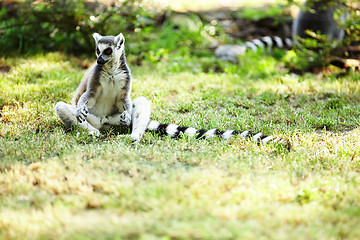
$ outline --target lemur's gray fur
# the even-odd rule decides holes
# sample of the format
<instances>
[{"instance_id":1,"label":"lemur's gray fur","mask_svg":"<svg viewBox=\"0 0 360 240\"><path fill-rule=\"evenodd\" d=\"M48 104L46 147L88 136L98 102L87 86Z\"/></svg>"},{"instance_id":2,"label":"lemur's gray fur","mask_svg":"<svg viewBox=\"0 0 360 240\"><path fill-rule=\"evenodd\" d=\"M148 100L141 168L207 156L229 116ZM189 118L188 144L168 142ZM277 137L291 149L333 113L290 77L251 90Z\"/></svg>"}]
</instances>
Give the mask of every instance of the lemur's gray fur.
<instances>
[{"instance_id":1,"label":"lemur's gray fur","mask_svg":"<svg viewBox=\"0 0 360 240\"><path fill-rule=\"evenodd\" d=\"M240 131L234 130L220 131L216 129L207 130L203 129L198 130L191 127L182 127L175 124L161 124L156 121L150 121L150 102L144 97L140 97L132 101L130 96L131 90L131 77L130 70L126 63L124 44L125 40L122 34L115 36L102 36L95 32L93 35L96 43L96 50L97 62L92 65L87 71L77 89L73 99L73 105L67 104L63 102L58 102L55 107L56 113L68 129L73 126L79 126L84 129L88 130L91 135L99 136L101 128L111 126L122 125L131 128L131 136L134 141L138 141L145 131L151 131L166 135L175 138L180 137L181 133L190 136L207 139L215 136L219 136L223 139L228 139L235 135L239 135L245 138L249 138L261 144L272 142L278 143L290 149L290 143L285 139L264 135L261 133L253 133L249 131Z\"/></svg>"}]
</instances>

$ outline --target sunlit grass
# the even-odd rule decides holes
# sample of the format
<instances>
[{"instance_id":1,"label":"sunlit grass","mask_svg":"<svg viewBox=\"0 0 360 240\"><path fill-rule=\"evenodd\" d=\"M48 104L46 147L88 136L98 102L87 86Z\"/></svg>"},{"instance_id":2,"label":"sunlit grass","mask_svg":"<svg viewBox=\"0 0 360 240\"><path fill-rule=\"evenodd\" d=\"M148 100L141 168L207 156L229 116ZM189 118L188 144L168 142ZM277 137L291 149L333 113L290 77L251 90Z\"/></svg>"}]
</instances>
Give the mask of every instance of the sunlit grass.
<instances>
[{"instance_id":1,"label":"sunlit grass","mask_svg":"<svg viewBox=\"0 0 360 240\"><path fill-rule=\"evenodd\" d=\"M275 60L266 55L258 62L258 56L250 54L244 63L223 65L227 73L200 73L196 64L182 67L182 71L171 72L171 60L155 65L131 66L134 79L132 97L145 96L152 102L152 118L164 122L200 128L249 129L288 138L294 146L290 152L271 146L261 147L247 140L236 138L226 141L211 139L207 141L188 138L176 140L147 133L138 145L132 145L130 139L109 131L96 140L83 132L65 132L53 109L55 103L60 100L70 102L71 96L84 72L80 60L55 53L24 59L3 59L11 68L9 73L0 76L0 238L33 239L101 239L108 238L131 239L193 239L197 238L226 239L360 239L360 150L360 116L359 75L354 73L342 78L331 76L291 75L277 65Z\"/></svg>"}]
</instances>

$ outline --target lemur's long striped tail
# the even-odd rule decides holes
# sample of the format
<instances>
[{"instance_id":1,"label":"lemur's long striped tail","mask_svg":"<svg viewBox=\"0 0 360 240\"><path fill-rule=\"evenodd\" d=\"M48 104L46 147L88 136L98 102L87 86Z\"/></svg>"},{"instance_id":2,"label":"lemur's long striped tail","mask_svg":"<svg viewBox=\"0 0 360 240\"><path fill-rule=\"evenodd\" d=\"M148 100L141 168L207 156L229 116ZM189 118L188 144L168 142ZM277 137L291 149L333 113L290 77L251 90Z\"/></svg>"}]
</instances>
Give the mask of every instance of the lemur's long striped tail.
<instances>
[{"instance_id":1,"label":"lemur's long striped tail","mask_svg":"<svg viewBox=\"0 0 360 240\"><path fill-rule=\"evenodd\" d=\"M292 48L293 46L293 40L289 38L285 38L283 39L277 36L269 37L271 36L266 36L259 39L255 39L251 41L246 42L245 45L248 48L254 51L257 51L258 48L270 48L274 47L281 48Z\"/></svg>"},{"instance_id":2,"label":"lemur's long striped tail","mask_svg":"<svg viewBox=\"0 0 360 240\"><path fill-rule=\"evenodd\" d=\"M201 129L198 130L192 127L182 127L175 124L162 124L157 121L151 120L148 125L146 131L156 132L162 135L167 135L173 138L181 137L181 133L197 139L208 139L217 136L225 140L229 139L235 135L239 135L244 138L249 138L254 141L262 145L273 142L273 143L277 143L281 145L290 150L291 146L289 141L285 139L272 136L264 135L261 133L253 133L250 131L243 131L231 130L221 131L217 129L213 129L209 130Z\"/></svg>"},{"instance_id":3,"label":"lemur's long striped tail","mask_svg":"<svg viewBox=\"0 0 360 240\"><path fill-rule=\"evenodd\" d=\"M215 51L216 56L222 60L227 61L237 62L237 57L241 55L244 55L248 48L249 49L253 51L257 51L260 48L271 48L275 47L280 48L292 48L293 46L293 40L289 38L281 38L277 36L272 37L268 36L266 36L261 38L252 40L253 41L248 41L243 44L231 45L220 45Z\"/></svg>"}]
</instances>

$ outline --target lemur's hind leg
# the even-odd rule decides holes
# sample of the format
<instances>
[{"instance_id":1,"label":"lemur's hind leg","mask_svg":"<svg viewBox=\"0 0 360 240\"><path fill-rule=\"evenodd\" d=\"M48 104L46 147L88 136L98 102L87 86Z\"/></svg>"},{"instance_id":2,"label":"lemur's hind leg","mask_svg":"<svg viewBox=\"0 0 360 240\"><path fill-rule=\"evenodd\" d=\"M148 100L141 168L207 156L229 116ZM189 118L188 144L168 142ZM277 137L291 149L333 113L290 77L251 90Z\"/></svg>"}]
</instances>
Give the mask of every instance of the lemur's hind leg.
<instances>
[{"instance_id":1,"label":"lemur's hind leg","mask_svg":"<svg viewBox=\"0 0 360 240\"><path fill-rule=\"evenodd\" d=\"M78 126L82 128L83 129L88 130L90 135L98 136L100 135L100 131L91 125L89 122L85 121L80 122L76 119L76 115L77 111L76 107L69 104L67 104L63 102L58 102L55 107L55 109L56 113L61 120L64 124L66 128L70 128L73 126Z\"/></svg>"},{"instance_id":2,"label":"lemur's hind leg","mask_svg":"<svg viewBox=\"0 0 360 240\"><path fill-rule=\"evenodd\" d=\"M142 135L143 135L150 120L151 107L149 101L144 97L139 97L132 101L132 117L131 115L132 123L132 129L131 136L134 141L138 141Z\"/></svg>"},{"instance_id":3,"label":"lemur's hind leg","mask_svg":"<svg viewBox=\"0 0 360 240\"><path fill-rule=\"evenodd\" d=\"M87 113L83 121L78 121L76 117L77 113L77 109L73 106L62 102L58 102L55 107L55 111L67 128L71 128L73 126L79 126L84 129L88 130L91 135L99 136L100 132L98 129L105 125L128 125L129 123L127 120L127 115L123 113L115 114L113 116L103 117L100 118L89 113ZM132 131L131 136L134 141L138 141L142 135L143 135L150 120L150 115L151 109L149 101L144 97L139 97L132 102L132 112L131 117Z\"/></svg>"}]
</instances>

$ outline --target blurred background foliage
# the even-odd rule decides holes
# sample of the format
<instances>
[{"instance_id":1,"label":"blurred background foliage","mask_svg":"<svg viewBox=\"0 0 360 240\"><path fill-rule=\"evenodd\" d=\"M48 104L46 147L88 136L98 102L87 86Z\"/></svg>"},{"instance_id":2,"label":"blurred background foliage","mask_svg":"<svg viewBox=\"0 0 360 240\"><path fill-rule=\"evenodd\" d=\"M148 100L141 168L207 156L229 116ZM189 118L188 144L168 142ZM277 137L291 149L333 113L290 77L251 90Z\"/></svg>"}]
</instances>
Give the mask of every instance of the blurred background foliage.
<instances>
[{"instance_id":1,"label":"blurred background foliage","mask_svg":"<svg viewBox=\"0 0 360 240\"><path fill-rule=\"evenodd\" d=\"M220 44L242 42L266 35L278 35L284 37L291 37L291 7L300 3L289 0L283 4L276 4L259 8L243 8L236 10L227 10L179 13L166 8L158 12L144 6L142 0L134 0L114 1L107 5L102 1L54 0L47 0L25 1L5 1L0 4L0 52L3 56L23 54L28 55L51 51L60 51L79 56L93 54L94 44L91 34L96 31L103 35L113 35L123 32L127 42L128 59L134 64L140 65L145 61L152 63L156 63L160 61L169 61L169 68L173 71L182 71L187 68L193 71L218 72L234 72L238 71L233 65L216 60L213 53L214 48ZM300 70L309 68L309 59L321 66L328 64L325 58L333 53L334 43L315 32L314 40L302 42L305 47L300 51L292 51L288 54L281 50L276 50L271 53L278 60L283 60L287 67ZM347 7L349 15L346 21L341 23L347 33L347 37L335 46L347 47L353 45L359 45L360 37L360 11L352 1ZM309 45L315 45L316 51L307 51Z\"/></svg>"},{"instance_id":2,"label":"blurred background foliage","mask_svg":"<svg viewBox=\"0 0 360 240\"><path fill-rule=\"evenodd\" d=\"M121 31L133 30L142 24L142 16L149 15L134 3L138 1L126 1L121 4L121 7L111 6L106 6L98 2L57 0L31 1L27 0L25 1L11 1L7 4L3 4L0 15L0 31L1 36L0 41L1 47L0 51L7 53L34 53L44 51L51 51L58 50L76 54L87 52L93 48L93 40L91 36L92 32L97 32L109 34Z\"/></svg>"}]
</instances>

